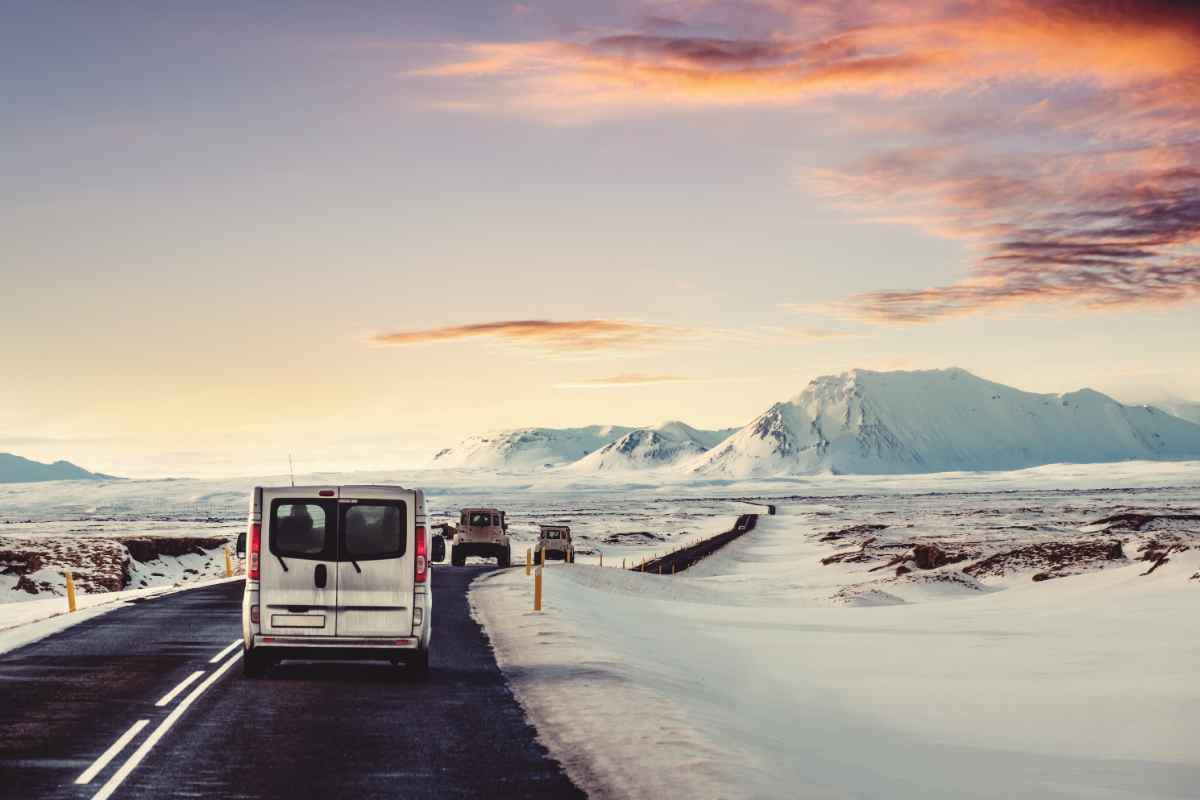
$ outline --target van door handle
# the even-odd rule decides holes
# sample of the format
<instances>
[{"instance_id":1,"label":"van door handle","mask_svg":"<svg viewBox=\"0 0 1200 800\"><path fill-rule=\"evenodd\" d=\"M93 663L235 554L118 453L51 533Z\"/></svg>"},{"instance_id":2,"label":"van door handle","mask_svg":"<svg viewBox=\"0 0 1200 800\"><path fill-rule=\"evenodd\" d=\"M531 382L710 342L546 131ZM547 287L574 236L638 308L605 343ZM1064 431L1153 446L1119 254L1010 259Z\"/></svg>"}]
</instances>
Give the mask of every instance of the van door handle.
<instances>
[{"instance_id":1,"label":"van door handle","mask_svg":"<svg viewBox=\"0 0 1200 800\"><path fill-rule=\"evenodd\" d=\"M316 565L314 572L314 582L316 587L321 589L325 588L327 581L327 569L324 563Z\"/></svg>"}]
</instances>

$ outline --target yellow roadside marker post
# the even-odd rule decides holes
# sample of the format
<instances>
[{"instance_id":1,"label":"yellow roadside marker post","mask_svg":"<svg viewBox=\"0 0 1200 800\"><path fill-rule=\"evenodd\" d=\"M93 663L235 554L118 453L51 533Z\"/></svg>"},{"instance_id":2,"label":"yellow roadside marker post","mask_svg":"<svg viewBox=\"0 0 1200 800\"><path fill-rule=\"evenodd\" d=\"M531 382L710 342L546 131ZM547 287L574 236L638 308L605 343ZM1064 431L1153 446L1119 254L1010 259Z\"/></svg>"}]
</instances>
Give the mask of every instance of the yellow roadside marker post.
<instances>
[{"instance_id":1,"label":"yellow roadside marker post","mask_svg":"<svg viewBox=\"0 0 1200 800\"><path fill-rule=\"evenodd\" d=\"M69 612L74 612L77 610L76 595L72 572L66 570L65 575L65 581Z\"/></svg>"},{"instance_id":2,"label":"yellow roadside marker post","mask_svg":"<svg viewBox=\"0 0 1200 800\"><path fill-rule=\"evenodd\" d=\"M527 548L526 552L525 565L525 573L527 577L531 574L532 558L532 553L530 548Z\"/></svg>"},{"instance_id":3,"label":"yellow roadside marker post","mask_svg":"<svg viewBox=\"0 0 1200 800\"><path fill-rule=\"evenodd\" d=\"M228 578L233 576L233 568L229 549L227 545L224 549L225 569L225 577Z\"/></svg>"},{"instance_id":4,"label":"yellow roadside marker post","mask_svg":"<svg viewBox=\"0 0 1200 800\"><path fill-rule=\"evenodd\" d=\"M540 565L535 571L534 580L534 611L540 611L542 603L543 569Z\"/></svg>"},{"instance_id":5,"label":"yellow roadside marker post","mask_svg":"<svg viewBox=\"0 0 1200 800\"><path fill-rule=\"evenodd\" d=\"M543 568L545 566L546 552L544 548L540 552L540 564Z\"/></svg>"},{"instance_id":6,"label":"yellow roadside marker post","mask_svg":"<svg viewBox=\"0 0 1200 800\"><path fill-rule=\"evenodd\" d=\"M626 560L624 557L622 560L622 569L625 570L626 568Z\"/></svg>"},{"instance_id":7,"label":"yellow roadside marker post","mask_svg":"<svg viewBox=\"0 0 1200 800\"><path fill-rule=\"evenodd\" d=\"M599 566L603 568L603 554L602 551L599 555Z\"/></svg>"},{"instance_id":8,"label":"yellow roadside marker post","mask_svg":"<svg viewBox=\"0 0 1200 800\"><path fill-rule=\"evenodd\" d=\"M676 567L675 568L675 563L673 560L671 570L671 575L674 575Z\"/></svg>"}]
</instances>

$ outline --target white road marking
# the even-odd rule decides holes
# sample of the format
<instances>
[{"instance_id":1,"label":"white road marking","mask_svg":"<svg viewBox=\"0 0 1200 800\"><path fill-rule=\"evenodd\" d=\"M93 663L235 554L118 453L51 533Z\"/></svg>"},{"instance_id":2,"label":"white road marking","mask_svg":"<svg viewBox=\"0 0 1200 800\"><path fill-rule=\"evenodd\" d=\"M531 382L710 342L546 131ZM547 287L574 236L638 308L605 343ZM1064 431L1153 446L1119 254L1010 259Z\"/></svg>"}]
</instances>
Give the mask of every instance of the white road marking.
<instances>
[{"instance_id":1,"label":"white road marking","mask_svg":"<svg viewBox=\"0 0 1200 800\"><path fill-rule=\"evenodd\" d=\"M242 639L239 638L233 642L216 655L210 659L209 663L214 664L220 661L226 656L236 647L242 643Z\"/></svg>"},{"instance_id":2,"label":"white road marking","mask_svg":"<svg viewBox=\"0 0 1200 800\"><path fill-rule=\"evenodd\" d=\"M218 680L236 663L241 659L242 653L238 652L234 657L230 658L187 695L158 726L152 733L110 778L93 797L92 800L106 800L136 768L195 700Z\"/></svg>"},{"instance_id":3,"label":"white road marking","mask_svg":"<svg viewBox=\"0 0 1200 800\"><path fill-rule=\"evenodd\" d=\"M203 670L192 673L155 703L155 707L163 707L169 704L179 694L204 674Z\"/></svg>"},{"instance_id":4,"label":"white road marking","mask_svg":"<svg viewBox=\"0 0 1200 800\"><path fill-rule=\"evenodd\" d=\"M75 780L75 784L88 784L105 768L112 759L116 757L141 730L151 722L145 718L137 721L102 754Z\"/></svg>"}]
</instances>

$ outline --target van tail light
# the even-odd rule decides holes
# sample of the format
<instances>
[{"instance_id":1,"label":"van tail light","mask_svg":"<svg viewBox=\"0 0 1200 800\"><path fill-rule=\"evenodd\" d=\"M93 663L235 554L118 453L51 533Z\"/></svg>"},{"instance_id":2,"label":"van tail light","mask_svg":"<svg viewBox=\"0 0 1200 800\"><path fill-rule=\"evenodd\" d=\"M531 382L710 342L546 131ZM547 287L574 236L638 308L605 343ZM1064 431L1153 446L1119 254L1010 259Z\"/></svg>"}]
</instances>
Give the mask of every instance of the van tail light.
<instances>
[{"instance_id":1,"label":"van tail light","mask_svg":"<svg viewBox=\"0 0 1200 800\"><path fill-rule=\"evenodd\" d=\"M428 572L426 535L425 526L417 526L415 532L415 583L426 583Z\"/></svg>"},{"instance_id":2,"label":"van tail light","mask_svg":"<svg viewBox=\"0 0 1200 800\"><path fill-rule=\"evenodd\" d=\"M251 522L249 528L249 545L247 555L247 578L250 580L259 580L260 576L261 523L257 522Z\"/></svg>"}]
</instances>

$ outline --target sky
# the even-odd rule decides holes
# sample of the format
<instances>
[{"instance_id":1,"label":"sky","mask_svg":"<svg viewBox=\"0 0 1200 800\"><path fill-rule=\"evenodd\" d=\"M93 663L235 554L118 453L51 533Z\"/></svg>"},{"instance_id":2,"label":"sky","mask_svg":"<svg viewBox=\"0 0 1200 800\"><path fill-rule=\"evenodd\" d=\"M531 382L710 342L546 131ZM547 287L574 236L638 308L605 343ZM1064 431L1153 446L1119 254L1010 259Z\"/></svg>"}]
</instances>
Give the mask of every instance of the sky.
<instances>
[{"instance_id":1,"label":"sky","mask_svg":"<svg viewBox=\"0 0 1200 800\"><path fill-rule=\"evenodd\" d=\"M742 424L820 375L850 370L958 367L1028 391L1061 392L1090 386L1129 402L1200 398L1200 16L1190 2L900 2L893 0L470 3L463 0L322 3L0 2L0 364L0 450L135 477L282 472L291 452L300 471L414 467L466 434L516 426L647 425L675 418L710 429Z\"/></svg>"}]
</instances>

